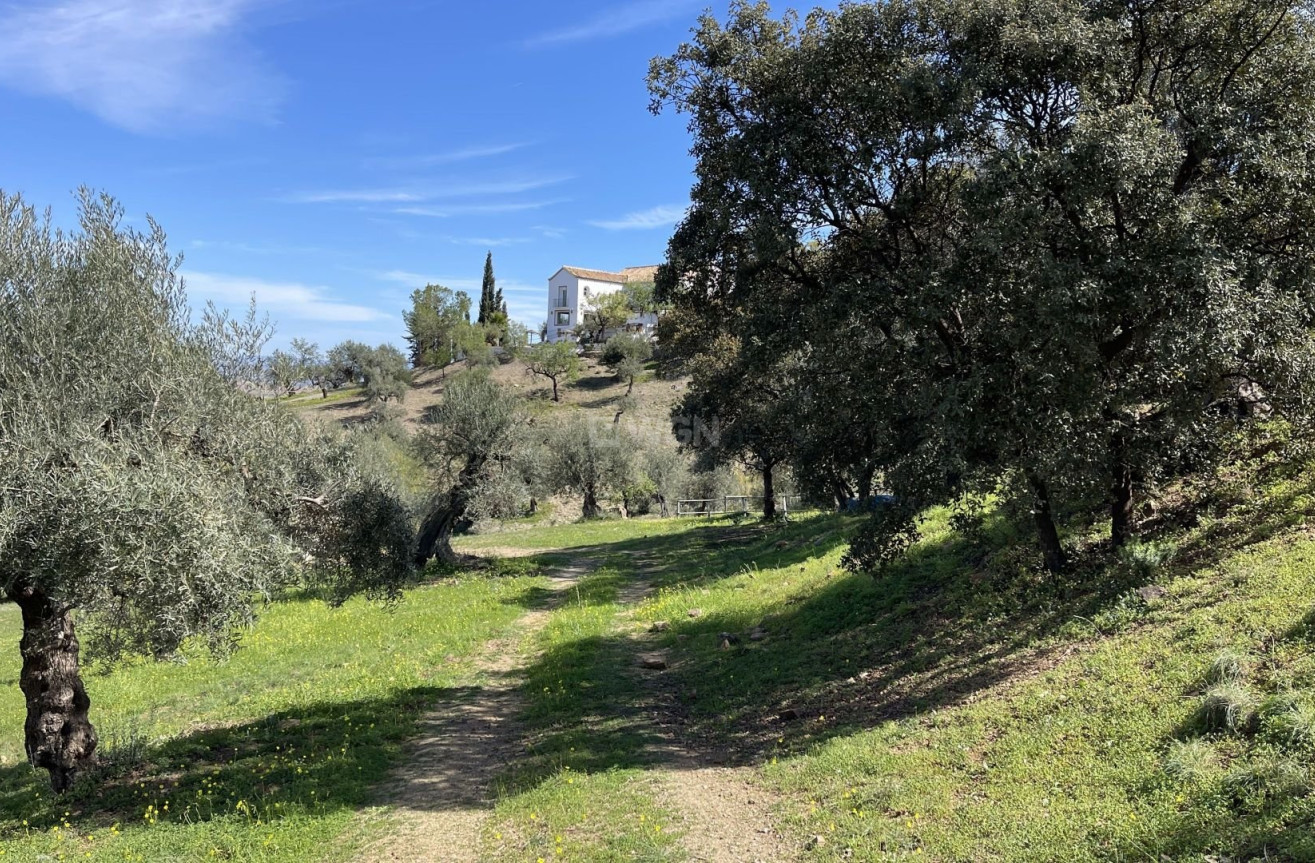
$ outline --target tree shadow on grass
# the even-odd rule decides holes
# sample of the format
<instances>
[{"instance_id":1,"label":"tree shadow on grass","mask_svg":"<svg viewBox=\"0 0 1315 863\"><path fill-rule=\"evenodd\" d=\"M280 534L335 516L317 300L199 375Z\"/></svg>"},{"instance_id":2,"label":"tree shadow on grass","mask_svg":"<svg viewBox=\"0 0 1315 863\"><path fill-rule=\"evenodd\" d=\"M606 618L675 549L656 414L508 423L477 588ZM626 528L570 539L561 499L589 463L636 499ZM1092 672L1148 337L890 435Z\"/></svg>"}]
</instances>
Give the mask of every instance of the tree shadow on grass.
<instances>
[{"instance_id":1,"label":"tree shadow on grass","mask_svg":"<svg viewBox=\"0 0 1315 863\"><path fill-rule=\"evenodd\" d=\"M655 634L632 631L552 646L527 671L531 685L553 689L553 710L528 717L537 726L541 765L521 776L523 781L550 774L555 765L597 770L660 763L679 768L689 762L662 751L661 740L672 735L702 754L704 763L739 765L760 763L773 755L802 751L884 720L905 718L964 702L987 689L1058 663L1073 639L1051 638L1078 616L1094 617L1133 587L1136 579L1112 577L1106 567L1094 566L1062 581L1027 566L998 571L978 566L982 550L957 536L920 544L880 578L848 574L831 565L819 583L816 568L809 577L814 590L793 594L763 617L760 603L736 601L736 592L769 568L779 580L843 545L857 519L827 516L788 526L713 525L677 535L633 539L589 549L601 559L634 564L652 587L689 588L687 604L700 613L686 616L683 599L668 603L668 630ZM659 650L669 663L666 669L637 670L638 655ZM722 589L717 583L738 575L742 582Z\"/></svg>"},{"instance_id":2,"label":"tree shadow on grass","mask_svg":"<svg viewBox=\"0 0 1315 863\"><path fill-rule=\"evenodd\" d=\"M60 824L65 812L82 826L141 823L148 806L154 806L159 820L199 822L227 816L269 820L301 813L362 807L373 802L372 787L387 775L423 714L479 696L479 689L467 687L419 687L399 691L385 698L350 701L325 701L281 711L251 722L199 729L154 744L119 740L117 747L109 747L102 765L85 774L70 793L56 798L49 792L44 775L25 764L0 768L0 840L22 834L24 824L37 832Z\"/></svg>"}]
</instances>

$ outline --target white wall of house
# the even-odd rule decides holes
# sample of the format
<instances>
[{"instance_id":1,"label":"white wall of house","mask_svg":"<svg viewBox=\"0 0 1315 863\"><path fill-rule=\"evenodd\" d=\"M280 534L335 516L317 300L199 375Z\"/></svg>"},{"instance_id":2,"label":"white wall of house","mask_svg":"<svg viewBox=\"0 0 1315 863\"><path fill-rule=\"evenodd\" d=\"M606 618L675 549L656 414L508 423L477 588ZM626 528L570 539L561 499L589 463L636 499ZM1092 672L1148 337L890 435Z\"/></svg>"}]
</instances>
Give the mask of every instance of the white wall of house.
<instances>
[{"instance_id":1,"label":"white wall of house","mask_svg":"<svg viewBox=\"0 0 1315 863\"><path fill-rule=\"evenodd\" d=\"M579 280L563 268L549 279L546 341L554 342L563 340L579 322Z\"/></svg>"},{"instance_id":2,"label":"white wall of house","mask_svg":"<svg viewBox=\"0 0 1315 863\"><path fill-rule=\"evenodd\" d=\"M548 291L547 340L553 342L564 340L575 340L574 330L582 324L584 314L593 308L593 299L619 291L623 288L624 283L577 277L563 268L550 278ZM642 326L645 333L651 333L657 322L657 315L649 314L630 318L629 324Z\"/></svg>"}]
</instances>

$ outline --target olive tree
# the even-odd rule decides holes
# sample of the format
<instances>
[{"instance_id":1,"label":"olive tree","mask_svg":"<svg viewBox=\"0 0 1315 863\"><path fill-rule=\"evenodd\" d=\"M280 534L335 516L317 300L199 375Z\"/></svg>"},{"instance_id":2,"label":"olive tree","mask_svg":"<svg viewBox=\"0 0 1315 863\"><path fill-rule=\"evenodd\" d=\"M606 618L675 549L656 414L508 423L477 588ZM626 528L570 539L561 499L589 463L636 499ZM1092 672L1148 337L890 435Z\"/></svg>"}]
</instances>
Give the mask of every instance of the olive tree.
<instances>
[{"instance_id":1,"label":"olive tree","mask_svg":"<svg viewBox=\"0 0 1315 863\"><path fill-rule=\"evenodd\" d=\"M604 347L601 359L604 365L610 368L618 379L628 383L626 395L630 395L633 389L635 378L643 371L645 363L652 357L653 349L649 340L641 336L633 334L619 333L609 338Z\"/></svg>"},{"instance_id":2,"label":"olive tree","mask_svg":"<svg viewBox=\"0 0 1315 863\"><path fill-rule=\"evenodd\" d=\"M621 329L633 314L629 298L624 291L619 291L597 294L585 289L586 306L580 328L585 341L598 345L607 338L609 333Z\"/></svg>"},{"instance_id":3,"label":"olive tree","mask_svg":"<svg viewBox=\"0 0 1315 863\"><path fill-rule=\"evenodd\" d=\"M409 571L410 522L390 480L356 468L349 442L317 438L282 406L239 391L220 371L245 352L240 345L227 350L213 327L195 326L163 232L153 221L145 233L122 227L122 210L113 200L83 192L78 231L57 231L19 198L0 193L0 600L16 603L23 614L21 689L26 697L25 747L31 765L48 770L53 788L62 793L95 758L97 739L80 670L80 635L100 656L169 656L191 638L222 648L253 618L255 603L294 581L319 578L346 594L358 590L395 591Z\"/></svg>"},{"instance_id":4,"label":"olive tree","mask_svg":"<svg viewBox=\"0 0 1315 863\"><path fill-rule=\"evenodd\" d=\"M594 423L583 417L574 417L553 428L548 437L547 454L550 485L557 490L578 493L583 497L583 517L595 518L602 514L599 500L610 492L620 490L630 478L633 470L635 446L629 435L616 426Z\"/></svg>"},{"instance_id":5,"label":"olive tree","mask_svg":"<svg viewBox=\"0 0 1315 863\"><path fill-rule=\"evenodd\" d=\"M576 347L572 342L566 341L551 342L541 341L520 352L520 357L527 367L527 373L549 379L552 385L552 401L560 401L559 390L559 383L571 381L578 377L580 370L580 361Z\"/></svg>"},{"instance_id":6,"label":"olive tree","mask_svg":"<svg viewBox=\"0 0 1315 863\"><path fill-rule=\"evenodd\" d=\"M390 345L384 344L372 350L366 358L362 374L366 399L371 404L379 404L394 401L403 402L409 390L412 378L407 366L407 360L400 350Z\"/></svg>"},{"instance_id":7,"label":"olive tree","mask_svg":"<svg viewBox=\"0 0 1315 863\"><path fill-rule=\"evenodd\" d=\"M423 565L435 557L447 561L458 559L449 540L465 519L481 487L495 481L500 474L516 467L514 460L524 427L523 411L515 397L480 370L470 370L454 377L445 389L441 403L428 409L423 418L424 428L417 438L417 447L437 472L440 484L421 527L415 558L417 564Z\"/></svg>"}]
</instances>

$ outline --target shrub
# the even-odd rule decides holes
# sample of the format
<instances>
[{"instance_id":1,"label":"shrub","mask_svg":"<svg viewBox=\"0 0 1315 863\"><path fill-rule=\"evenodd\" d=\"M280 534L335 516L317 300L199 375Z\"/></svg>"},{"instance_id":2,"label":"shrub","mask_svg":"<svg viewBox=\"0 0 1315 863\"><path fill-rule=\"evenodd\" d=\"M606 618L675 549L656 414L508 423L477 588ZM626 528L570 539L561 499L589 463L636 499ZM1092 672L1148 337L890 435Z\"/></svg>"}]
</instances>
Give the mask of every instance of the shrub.
<instances>
[{"instance_id":1,"label":"shrub","mask_svg":"<svg viewBox=\"0 0 1315 863\"><path fill-rule=\"evenodd\" d=\"M1201 717L1203 724L1209 731L1239 731L1249 722L1256 704L1253 694L1243 685L1235 681L1214 684L1205 693L1201 707Z\"/></svg>"},{"instance_id":2,"label":"shrub","mask_svg":"<svg viewBox=\"0 0 1315 863\"><path fill-rule=\"evenodd\" d=\"M1118 552L1119 559L1132 575L1141 580L1147 580L1155 576L1177 554L1177 547L1174 543L1159 541L1149 542L1130 542L1121 547Z\"/></svg>"},{"instance_id":3,"label":"shrub","mask_svg":"<svg viewBox=\"0 0 1315 863\"><path fill-rule=\"evenodd\" d=\"M1219 761L1217 753L1211 744L1201 738L1184 741L1176 741L1171 744L1165 759L1164 769L1169 776L1180 781L1198 781L1204 778L1218 767Z\"/></svg>"}]
</instances>

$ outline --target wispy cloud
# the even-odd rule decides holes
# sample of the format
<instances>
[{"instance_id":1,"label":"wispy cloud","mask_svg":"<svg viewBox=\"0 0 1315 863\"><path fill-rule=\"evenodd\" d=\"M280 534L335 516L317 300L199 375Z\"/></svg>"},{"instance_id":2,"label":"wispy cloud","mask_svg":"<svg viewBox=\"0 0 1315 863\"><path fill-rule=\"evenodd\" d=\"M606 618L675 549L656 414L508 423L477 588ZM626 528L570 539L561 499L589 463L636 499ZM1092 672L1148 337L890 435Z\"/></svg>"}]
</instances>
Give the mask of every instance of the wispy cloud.
<instances>
[{"instance_id":1,"label":"wispy cloud","mask_svg":"<svg viewBox=\"0 0 1315 863\"><path fill-rule=\"evenodd\" d=\"M529 48L541 48L570 43L602 39L621 35L686 15L699 4L688 0L639 0L605 10L594 17L565 27L540 34L526 40L525 46Z\"/></svg>"},{"instance_id":2,"label":"wispy cloud","mask_svg":"<svg viewBox=\"0 0 1315 863\"><path fill-rule=\"evenodd\" d=\"M448 185L418 184L412 186L311 191L294 193L281 200L291 203L393 203L397 204L416 203L457 198L519 194L559 184L571 180L571 176L552 176L510 181L475 183L457 183Z\"/></svg>"},{"instance_id":3,"label":"wispy cloud","mask_svg":"<svg viewBox=\"0 0 1315 863\"><path fill-rule=\"evenodd\" d=\"M642 211L630 213L617 220L591 221L590 225L612 231L625 230L642 230L666 227L676 224L685 214L687 208L676 205L664 205Z\"/></svg>"},{"instance_id":4,"label":"wispy cloud","mask_svg":"<svg viewBox=\"0 0 1315 863\"><path fill-rule=\"evenodd\" d=\"M268 0L76 0L0 6L0 84L31 94L61 98L115 125L137 132L161 132L233 118L270 119L285 90L284 83L243 39L242 28L250 14Z\"/></svg>"},{"instance_id":5,"label":"wispy cloud","mask_svg":"<svg viewBox=\"0 0 1315 863\"><path fill-rule=\"evenodd\" d=\"M424 274L402 270L390 270L373 272L369 274L377 280L397 284L407 288L414 289L430 284L437 284L456 290L477 289L481 287L481 281L473 278L458 278Z\"/></svg>"},{"instance_id":6,"label":"wispy cloud","mask_svg":"<svg viewBox=\"0 0 1315 863\"><path fill-rule=\"evenodd\" d=\"M523 148L525 143L502 144L504 145L477 146L441 153L399 157L382 157L366 159L364 165L368 168L387 170L412 170L489 158L507 154Z\"/></svg>"},{"instance_id":7,"label":"wispy cloud","mask_svg":"<svg viewBox=\"0 0 1315 863\"><path fill-rule=\"evenodd\" d=\"M330 190L295 193L282 200L291 203L392 203L419 202L427 199L425 195L419 192L403 189L370 188L370 189Z\"/></svg>"},{"instance_id":8,"label":"wispy cloud","mask_svg":"<svg viewBox=\"0 0 1315 863\"><path fill-rule=\"evenodd\" d=\"M533 211L560 204L566 203L568 199L558 199L546 201L520 202L510 202L491 204L452 205L442 206L413 206L399 207L391 211L397 214L437 218L446 218L463 215L498 214Z\"/></svg>"},{"instance_id":9,"label":"wispy cloud","mask_svg":"<svg viewBox=\"0 0 1315 863\"><path fill-rule=\"evenodd\" d=\"M336 300L327 288L294 283L269 281L257 278L188 271L183 273L189 293L195 299L212 300L221 305L244 303L254 295L258 306L277 319L320 322L368 322L388 319L392 317L376 309Z\"/></svg>"},{"instance_id":10,"label":"wispy cloud","mask_svg":"<svg viewBox=\"0 0 1315 863\"><path fill-rule=\"evenodd\" d=\"M257 255L315 254L316 255L332 254L336 251L320 246L304 246L275 243L255 243L220 240L195 239L189 244L191 248L201 250L212 250L234 252Z\"/></svg>"},{"instance_id":11,"label":"wispy cloud","mask_svg":"<svg viewBox=\"0 0 1315 863\"><path fill-rule=\"evenodd\" d=\"M455 245L475 246L489 248L495 248L521 244L530 242L530 238L518 237L467 237L445 236L441 238L446 242Z\"/></svg>"}]
</instances>

